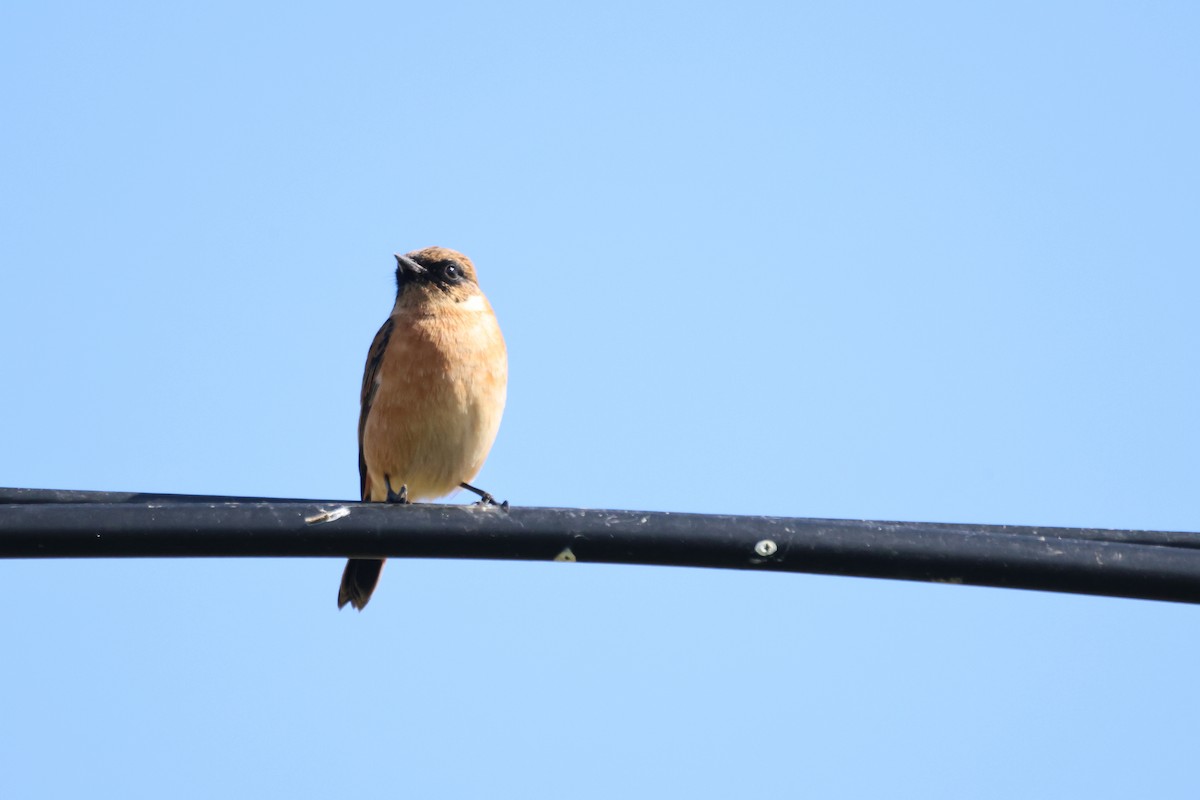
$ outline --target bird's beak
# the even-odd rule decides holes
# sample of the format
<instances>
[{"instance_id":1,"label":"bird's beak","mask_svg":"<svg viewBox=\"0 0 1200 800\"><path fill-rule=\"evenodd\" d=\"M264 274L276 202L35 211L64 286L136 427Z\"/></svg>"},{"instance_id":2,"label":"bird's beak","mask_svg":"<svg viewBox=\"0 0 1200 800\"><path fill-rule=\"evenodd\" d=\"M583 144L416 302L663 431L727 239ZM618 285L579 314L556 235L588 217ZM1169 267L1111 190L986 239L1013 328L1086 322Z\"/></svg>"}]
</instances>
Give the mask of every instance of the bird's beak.
<instances>
[{"instance_id":1,"label":"bird's beak","mask_svg":"<svg viewBox=\"0 0 1200 800\"><path fill-rule=\"evenodd\" d=\"M407 255L395 254L396 259L399 271L415 275L425 273L427 270Z\"/></svg>"}]
</instances>

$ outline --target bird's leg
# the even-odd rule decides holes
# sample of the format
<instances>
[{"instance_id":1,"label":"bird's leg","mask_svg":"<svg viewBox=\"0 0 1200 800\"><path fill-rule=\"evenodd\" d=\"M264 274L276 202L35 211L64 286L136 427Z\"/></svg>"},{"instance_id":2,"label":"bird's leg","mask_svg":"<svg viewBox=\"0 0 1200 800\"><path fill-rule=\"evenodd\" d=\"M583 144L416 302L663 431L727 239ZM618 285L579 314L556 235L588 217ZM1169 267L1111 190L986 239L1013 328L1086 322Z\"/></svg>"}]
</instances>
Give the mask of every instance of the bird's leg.
<instances>
[{"instance_id":1,"label":"bird's leg","mask_svg":"<svg viewBox=\"0 0 1200 800\"><path fill-rule=\"evenodd\" d=\"M469 490L481 498L475 505L488 506L498 506L505 510L510 506L507 500L499 504L491 494L465 482L461 482L459 487Z\"/></svg>"},{"instance_id":2,"label":"bird's leg","mask_svg":"<svg viewBox=\"0 0 1200 800\"><path fill-rule=\"evenodd\" d=\"M398 493L393 490L390 481L390 476L385 475L385 482L387 489L387 493L386 502L400 504L409 504L407 493L407 484L402 484Z\"/></svg>"}]
</instances>

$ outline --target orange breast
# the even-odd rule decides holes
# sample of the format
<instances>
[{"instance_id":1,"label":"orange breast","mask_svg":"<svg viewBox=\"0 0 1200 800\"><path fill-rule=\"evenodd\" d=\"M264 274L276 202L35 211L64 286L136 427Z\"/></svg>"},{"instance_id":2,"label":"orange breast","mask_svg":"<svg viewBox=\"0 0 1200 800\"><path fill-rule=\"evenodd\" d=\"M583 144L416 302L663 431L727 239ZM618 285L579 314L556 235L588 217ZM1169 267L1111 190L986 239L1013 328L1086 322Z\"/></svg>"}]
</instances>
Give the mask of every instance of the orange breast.
<instances>
[{"instance_id":1,"label":"orange breast","mask_svg":"<svg viewBox=\"0 0 1200 800\"><path fill-rule=\"evenodd\" d=\"M370 500L386 500L386 475L395 491L406 484L410 500L432 499L451 493L460 483L472 481L483 465L497 433L506 398L507 367L506 348L496 319L485 301L483 309L442 309L434 316L398 316L377 374L379 383L365 421L362 445L367 471Z\"/></svg>"}]
</instances>

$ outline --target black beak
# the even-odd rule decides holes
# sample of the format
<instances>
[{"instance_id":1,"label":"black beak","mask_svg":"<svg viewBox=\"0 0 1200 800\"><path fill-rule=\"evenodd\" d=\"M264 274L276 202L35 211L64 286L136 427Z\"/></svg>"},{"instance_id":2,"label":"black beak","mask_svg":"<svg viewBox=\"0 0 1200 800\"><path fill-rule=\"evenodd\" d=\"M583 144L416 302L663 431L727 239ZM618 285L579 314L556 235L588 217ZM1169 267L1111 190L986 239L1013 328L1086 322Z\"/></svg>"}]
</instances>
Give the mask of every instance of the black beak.
<instances>
[{"instance_id":1,"label":"black beak","mask_svg":"<svg viewBox=\"0 0 1200 800\"><path fill-rule=\"evenodd\" d=\"M398 274L407 273L411 275L418 275L426 272L427 270L407 255L395 254Z\"/></svg>"}]
</instances>

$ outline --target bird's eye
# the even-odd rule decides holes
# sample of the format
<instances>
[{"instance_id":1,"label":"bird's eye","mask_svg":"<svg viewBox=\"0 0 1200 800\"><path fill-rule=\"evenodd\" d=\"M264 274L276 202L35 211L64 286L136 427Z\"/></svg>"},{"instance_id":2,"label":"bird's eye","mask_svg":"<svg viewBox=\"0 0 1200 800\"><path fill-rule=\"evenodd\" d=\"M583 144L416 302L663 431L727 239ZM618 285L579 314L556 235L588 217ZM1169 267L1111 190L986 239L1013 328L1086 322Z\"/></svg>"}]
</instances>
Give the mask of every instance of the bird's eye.
<instances>
[{"instance_id":1,"label":"bird's eye","mask_svg":"<svg viewBox=\"0 0 1200 800\"><path fill-rule=\"evenodd\" d=\"M444 273L446 277L452 280L456 279L459 275L459 271L456 265L450 264L445 267Z\"/></svg>"}]
</instances>

